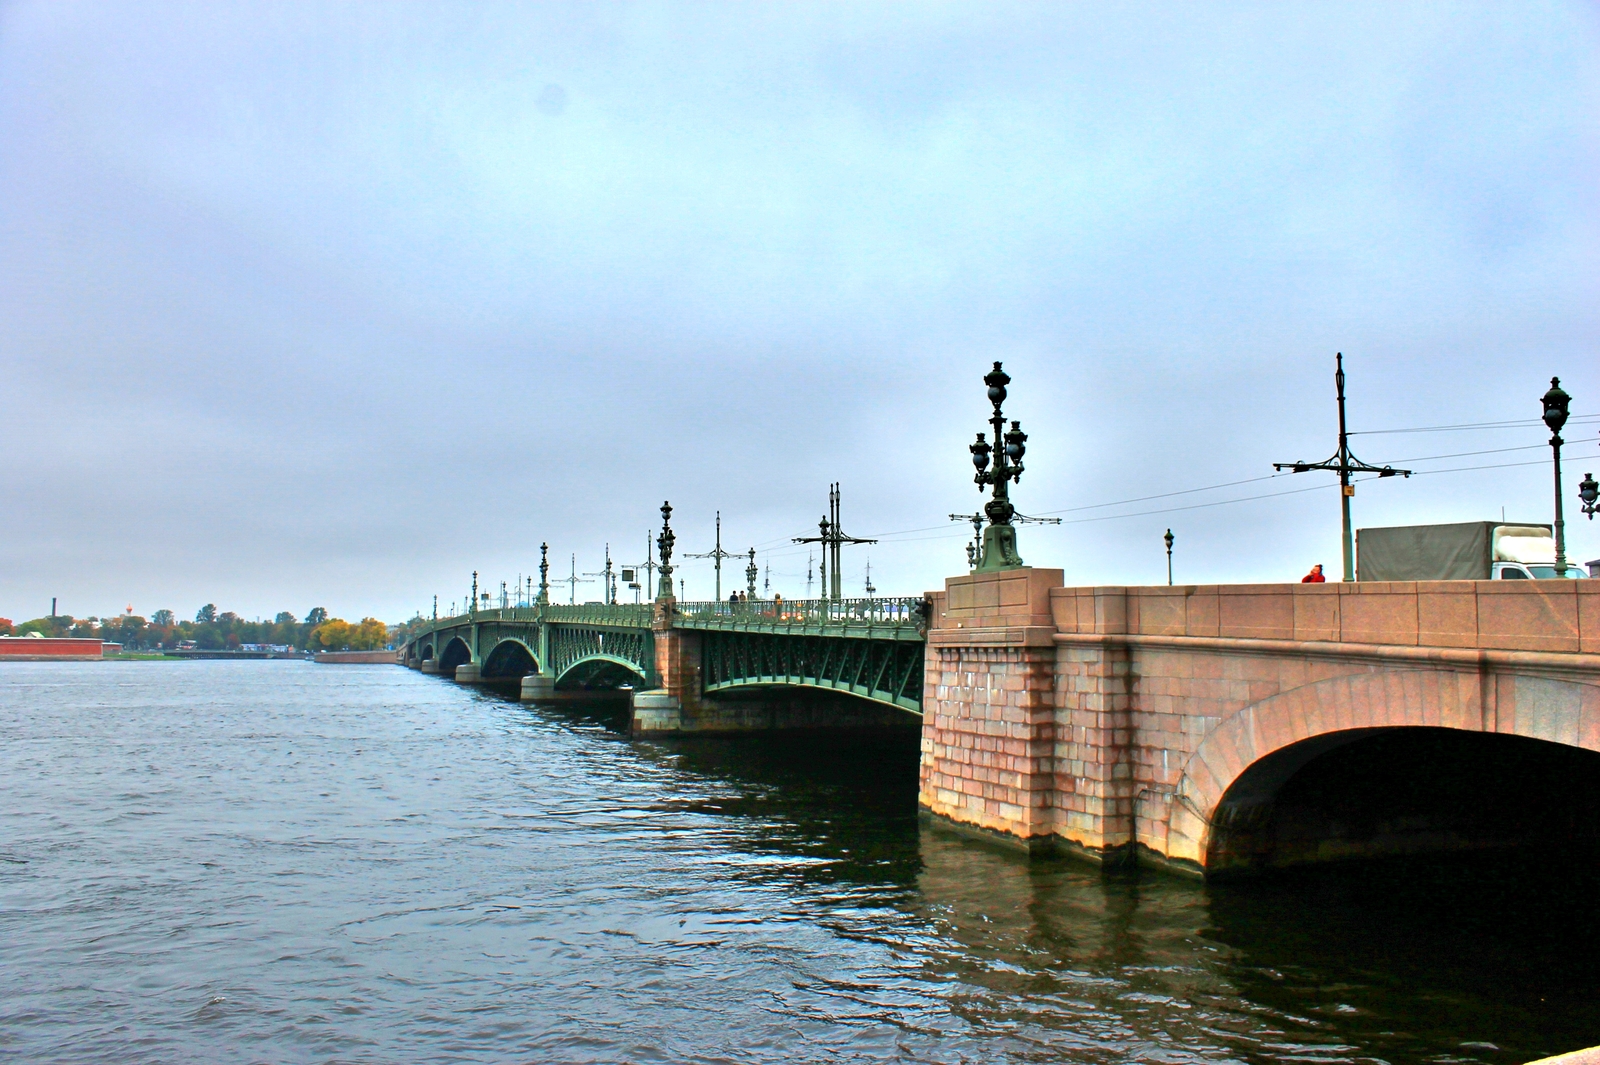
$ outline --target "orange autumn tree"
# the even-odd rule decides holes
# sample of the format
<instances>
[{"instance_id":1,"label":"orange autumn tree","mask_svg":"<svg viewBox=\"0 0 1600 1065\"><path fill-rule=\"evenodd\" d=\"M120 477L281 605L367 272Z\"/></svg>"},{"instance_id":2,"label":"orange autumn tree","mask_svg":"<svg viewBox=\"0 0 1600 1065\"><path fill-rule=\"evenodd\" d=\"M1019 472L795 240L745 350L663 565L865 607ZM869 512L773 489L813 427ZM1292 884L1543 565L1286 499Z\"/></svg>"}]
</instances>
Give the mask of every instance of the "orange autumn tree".
<instances>
[{"instance_id":1,"label":"orange autumn tree","mask_svg":"<svg viewBox=\"0 0 1600 1065\"><path fill-rule=\"evenodd\" d=\"M328 618L311 631L310 640L314 647L321 650L368 650L384 648L388 641L388 625L377 619L367 616L357 626L338 618Z\"/></svg>"}]
</instances>

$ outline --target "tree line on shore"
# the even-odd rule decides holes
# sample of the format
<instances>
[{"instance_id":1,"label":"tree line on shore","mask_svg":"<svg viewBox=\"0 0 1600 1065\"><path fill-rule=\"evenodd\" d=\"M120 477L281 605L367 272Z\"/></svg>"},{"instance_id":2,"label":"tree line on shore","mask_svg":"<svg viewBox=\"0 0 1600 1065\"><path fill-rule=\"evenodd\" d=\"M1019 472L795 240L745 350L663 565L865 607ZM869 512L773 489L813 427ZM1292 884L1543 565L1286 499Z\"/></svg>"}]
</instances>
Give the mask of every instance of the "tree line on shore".
<instances>
[{"instance_id":1,"label":"tree line on shore","mask_svg":"<svg viewBox=\"0 0 1600 1065\"><path fill-rule=\"evenodd\" d=\"M230 611L219 612L214 604L207 604L198 611L193 621L178 619L170 609L157 610L148 619L131 613L104 618L57 615L37 618L18 624L0 616L0 636L25 636L34 632L46 637L96 638L121 644L127 650L173 650L186 645L202 650L236 650L245 645L276 645L302 650L368 650L401 645L424 620L419 616L397 626L368 616L355 623L331 616L325 608L315 607L302 620L289 611L279 612L272 621L250 621Z\"/></svg>"}]
</instances>

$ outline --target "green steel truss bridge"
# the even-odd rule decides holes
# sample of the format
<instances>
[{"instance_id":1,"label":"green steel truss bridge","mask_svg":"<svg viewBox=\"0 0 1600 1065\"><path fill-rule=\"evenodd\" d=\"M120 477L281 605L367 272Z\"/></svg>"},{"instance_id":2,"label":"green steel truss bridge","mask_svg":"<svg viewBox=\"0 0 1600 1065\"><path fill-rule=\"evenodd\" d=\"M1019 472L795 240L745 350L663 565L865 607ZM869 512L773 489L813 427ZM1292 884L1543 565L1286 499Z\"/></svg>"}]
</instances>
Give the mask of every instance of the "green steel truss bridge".
<instances>
[{"instance_id":1,"label":"green steel truss bridge","mask_svg":"<svg viewBox=\"0 0 1600 1065\"><path fill-rule=\"evenodd\" d=\"M653 689L662 686L662 662L674 659L657 651L666 642L698 672L701 693L780 686L827 689L921 714L927 606L922 598L871 598L742 603L664 601L640 604L550 604L489 610L434 620L401 650L407 665L465 680L506 683L533 676L547 679L554 690Z\"/></svg>"}]
</instances>

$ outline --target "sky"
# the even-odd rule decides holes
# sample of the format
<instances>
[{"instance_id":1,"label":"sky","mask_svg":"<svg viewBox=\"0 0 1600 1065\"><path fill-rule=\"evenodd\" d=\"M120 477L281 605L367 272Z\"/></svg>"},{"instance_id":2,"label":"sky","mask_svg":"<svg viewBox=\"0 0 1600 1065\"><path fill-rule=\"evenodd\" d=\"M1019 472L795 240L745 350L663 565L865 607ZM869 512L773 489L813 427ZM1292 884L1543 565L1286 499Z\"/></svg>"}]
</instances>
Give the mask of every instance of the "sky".
<instances>
[{"instance_id":1,"label":"sky","mask_svg":"<svg viewBox=\"0 0 1600 1065\"><path fill-rule=\"evenodd\" d=\"M1339 561L1339 499L1331 474L1271 475L1273 461L1323 460L1335 450L1334 353L1344 353L1356 455L1419 473L1357 486L1356 526L1495 519L1550 522L1554 489L1539 400L1555 374L1574 397L1564 456L1570 556L1600 558L1600 525L1577 514L1577 479L1600 466L1600 7L1592 3L1156 4L90 4L54 1L0 5L0 615L160 610L404 617L461 601L476 570L487 589L534 572L547 541L555 579L640 561L670 499L679 553L726 550L756 549L762 590L805 596L810 535L840 482L845 532L881 542L846 549L845 591L910 596L965 572L970 527L947 519L982 505L966 447L990 415L981 377L999 359L1014 379L1005 411L1030 434L1018 509L1064 522L1020 529L1021 555L1079 585L1164 582L1169 527L1177 583L1280 582ZM680 567L689 599L714 594L709 560ZM555 598L599 599L593 584L554 584ZM1501 428L1385 433L1495 421ZM742 559L723 570L723 593L742 580Z\"/></svg>"}]
</instances>

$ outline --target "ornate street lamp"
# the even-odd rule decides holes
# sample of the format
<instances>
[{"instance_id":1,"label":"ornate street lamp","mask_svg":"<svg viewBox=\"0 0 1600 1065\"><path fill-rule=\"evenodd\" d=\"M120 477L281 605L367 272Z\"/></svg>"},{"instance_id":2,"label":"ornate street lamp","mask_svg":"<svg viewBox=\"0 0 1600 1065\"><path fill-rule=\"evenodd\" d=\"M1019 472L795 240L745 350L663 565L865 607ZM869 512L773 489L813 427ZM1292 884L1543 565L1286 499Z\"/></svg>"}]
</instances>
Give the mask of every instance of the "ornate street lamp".
<instances>
[{"instance_id":1,"label":"ornate street lamp","mask_svg":"<svg viewBox=\"0 0 1600 1065\"><path fill-rule=\"evenodd\" d=\"M1550 390L1542 397L1543 411L1543 420L1553 433L1550 442L1553 454L1555 497L1555 519L1554 526L1556 546L1555 561L1555 570L1557 577L1565 577L1568 568L1565 551L1562 487L1560 467L1560 448L1564 442L1559 434L1568 418L1571 397L1559 387L1559 377L1552 377Z\"/></svg>"},{"instance_id":2,"label":"ornate street lamp","mask_svg":"<svg viewBox=\"0 0 1600 1065\"><path fill-rule=\"evenodd\" d=\"M541 543L540 582L537 602L540 606L549 604L549 591L548 574L549 570L548 555L548 543Z\"/></svg>"},{"instance_id":3,"label":"ornate street lamp","mask_svg":"<svg viewBox=\"0 0 1600 1065\"><path fill-rule=\"evenodd\" d=\"M1172 558L1173 546L1175 541L1175 537L1170 528L1166 532L1163 538L1165 542L1168 566L1168 583L1170 587L1173 583Z\"/></svg>"},{"instance_id":4,"label":"ornate street lamp","mask_svg":"<svg viewBox=\"0 0 1600 1065\"><path fill-rule=\"evenodd\" d=\"M656 599L673 599L672 575L673 569L670 563L675 537L669 525L672 509L669 502L664 502L660 509L663 520L662 531L656 540L661 562L660 566L661 572Z\"/></svg>"},{"instance_id":5,"label":"ornate street lamp","mask_svg":"<svg viewBox=\"0 0 1600 1065\"><path fill-rule=\"evenodd\" d=\"M752 546L748 551L749 563L745 570L747 581L747 599L756 601L756 583L759 572L755 562L755 550Z\"/></svg>"},{"instance_id":6,"label":"ornate street lamp","mask_svg":"<svg viewBox=\"0 0 1600 1065\"><path fill-rule=\"evenodd\" d=\"M984 531L981 556L975 569L980 572L1022 567L1023 563L1017 550L1015 529L1011 522L1015 510L1008 498L1008 482L1020 480L1027 436L1020 428L1020 422L1012 420L1010 431L1004 431L1005 421L1002 408L1011 378L1003 371L1001 362L995 361L993 370L984 377L988 397L993 406L991 420L995 444L988 443L982 433L977 434L976 442L969 446L976 472L974 479L981 492L985 486L993 486L992 498L983 506L990 523Z\"/></svg>"},{"instance_id":7,"label":"ornate street lamp","mask_svg":"<svg viewBox=\"0 0 1600 1065\"><path fill-rule=\"evenodd\" d=\"M1597 499L1600 499L1600 485L1595 480L1592 473L1586 473L1579 486L1579 493L1582 504L1582 512L1592 521L1597 509Z\"/></svg>"}]
</instances>

